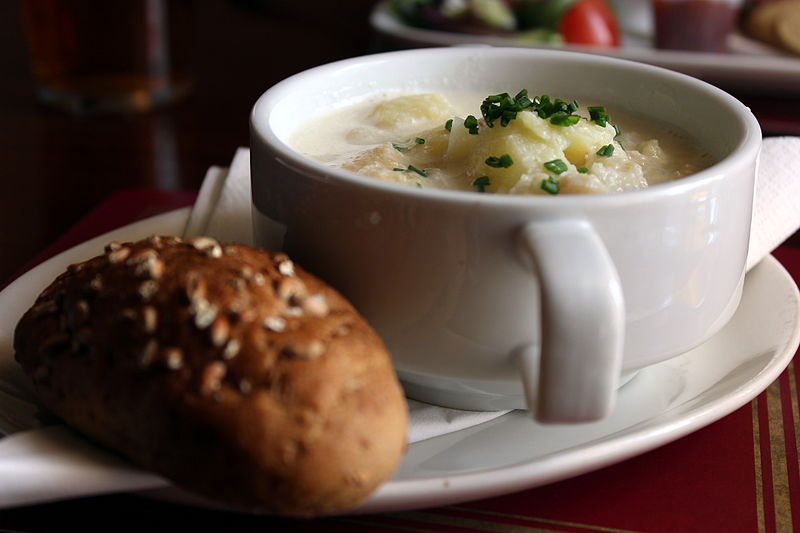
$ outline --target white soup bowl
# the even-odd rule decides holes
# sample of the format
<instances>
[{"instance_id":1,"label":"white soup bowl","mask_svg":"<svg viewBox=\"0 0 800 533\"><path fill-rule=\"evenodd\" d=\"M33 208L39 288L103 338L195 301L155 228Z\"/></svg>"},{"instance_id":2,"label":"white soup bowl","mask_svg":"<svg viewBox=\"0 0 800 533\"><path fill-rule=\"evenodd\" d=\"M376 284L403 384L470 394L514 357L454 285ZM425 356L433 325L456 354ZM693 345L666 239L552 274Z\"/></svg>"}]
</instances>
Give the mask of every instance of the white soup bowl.
<instances>
[{"instance_id":1,"label":"white soup bowl","mask_svg":"<svg viewBox=\"0 0 800 533\"><path fill-rule=\"evenodd\" d=\"M559 51L486 47L412 50L359 57L307 70L273 86L255 103L251 118L252 195L256 244L271 248L281 246L301 264L339 289L375 327L392 353L398 373L410 397L450 407L480 410L528 408L542 421L569 422L601 419L610 412L622 375L682 353L707 340L729 320L738 305L744 280L756 166L761 140L760 126L747 108L731 96L706 83L675 72L623 60ZM523 88L534 94L601 103L612 109L669 124L686 132L718 162L694 175L638 191L592 195L520 196L413 188L366 178L327 166L295 151L286 141L316 115L383 91L513 93Z\"/></svg>"}]
</instances>

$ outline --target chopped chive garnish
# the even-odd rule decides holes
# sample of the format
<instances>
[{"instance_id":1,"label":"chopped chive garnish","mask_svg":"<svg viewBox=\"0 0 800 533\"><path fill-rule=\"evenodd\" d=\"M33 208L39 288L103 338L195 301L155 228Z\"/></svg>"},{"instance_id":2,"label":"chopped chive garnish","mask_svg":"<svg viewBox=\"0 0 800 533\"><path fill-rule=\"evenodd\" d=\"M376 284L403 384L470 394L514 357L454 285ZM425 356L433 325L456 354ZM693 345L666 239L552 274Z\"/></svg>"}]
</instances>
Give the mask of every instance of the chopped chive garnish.
<instances>
[{"instance_id":1,"label":"chopped chive garnish","mask_svg":"<svg viewBox=\"0 0 800 533\"><path fill-rule=\"evenodd\" d=\"M560 126L570 126L574 125L578 123L580 119L580 115L573 115L563 111L559 111L550 116L550 122L555 125Z\"/></svg>"},{"instance_id":2,"label":"chopped chive garnish","mask_svg":"<svg viewBox=\"0 0 800 533\"><path fill-rule=\"evenodd\" d=\"M599 126L604 127L611 121L610 116L606 112L604 106L589 106L587 109L590 115L590 119L599 125Z\"/></svg>"},{"instance_id":3,"label":"chopped chive garnish","mask_svg":"<svg viewBox=\"0 0 800 533\"><path fill-rule=\"evenodd\" d=\"M485 192L486 187L490 186L490 178L487 176L482 176L477 178L472 182L472 186L476 187L478 190L478 192Z\"/></svg>"},{"instance_id":4,"label":"chopped chive garnish","mask_svg":"<svg viewBox=\"0 0 800 533\"><path fill-rule=\"evenodd\" d=\"M484 119L488 127L493 127L496 120L500 120L501 126L506 126L516 117L519 112L527 110L537 113L541 119L550 119L553 124L564 126L570 126L575 124L580 120L580 116L574 114L579 108L578 102L574 100L569 103L557 98L552 100L548 95L537 96L532 101L524 89L513 97L506 93L491 95L485 98L480 108Z\"/></svg>"},{"instance_id":5,"label":"chopped chive garnish","mask_svg":"<svg viewBox=\"0 0 800 533\"><path fill-rule=\"evenodd\" d=\"M558 180L554 177L549 177L542 180L541 184L541 188L546 192L552 195L559 194L559 184Z\"/></svg>"},{"instance_id":6,"label":"chopped chive garnish","mask_svg":"<svg viewBox=\"0 0 800 533\"><path fill-rule=\"evenodd\" d=\"M557 98L552 101L548 95L541 95L533 99L533 109L541 118L545 119L549 118L558 113L562 113L565 115L571 115L577 110L579 106L578 102L574 100L569 104L562 100Z\"/></svg>"},{"instance_id":7,"label":"chopped chive garnish","mask_svg":"<svg viewBox=\"0 0 800 533\"><path fill-rule=\"evenodd\" d=\"M453 119L449 119L445 122L445 126L444 127L446 131L450 132L452 129Z\"/></svg>"},{"instance_id":8,"label":"chopped chive garnish","mask_svg":"<svg viewBox=\"0 0 800 533\"><path fill-rule=\"evenodd\" d=\"M478 122L475 116L469 114L464 121L464 127L468 130L469 134L476 135L478 134Z\"/></svg>"},{"instance_id":9,"label":"chopped chive garnish","mask_svg":"<svg viewBox=\"0 0 800 533\"><path fill-rule=\"evenodd\" d=\"M408 151L409 147L399 143L392 143L392 147L396 150L402 153ZM423 144L425 143L425 139L417 137L414 142L417 144Z\"/></svg>"},{"instance_id":10,"label":"chopped chive garnish","mask_svg":"<svg viewBox=\"0 0 800 533\"><path fill-rule=\"evenodd\" d=\"M527 90L523 89L513 97L506 93L487 96L481 104L480 109L484 119L488 127L494 127L494 121L500 118L500 124L504 127L508 125L511 120L515 119L518 113L528 108L532 105L532 101L528 97Z\"/></svg>"},{"instance_id":11,"label":"chopped chive garnish","mask_svg":"<svg viewBox=\"0 0 800 533\"><path fill-rule=\"evenodd\" d=\"M408 165L408 170L416 173L423 177L427 177L428 176L426 171L417 168L412 165Z\"/></svg>"},{"instance_id":12,"label":"chopped chive garnish","mask_svg":"<svg viewBox=\"0 0 800 533\"><path fill-rule=\"evenodd\" d=\"M428 175L426 171L418 168L412 165L408 165L408 168L396 167L391 170L396 171L411 171L416 173L423 177L428 177Z\"/></svg>"},{"instance_id":13,"label":"chopped chive garnish","mask_svg":"<svg viewBox=\"0 0 800 533\"><path fill-rule=\"evenodd\" d=\"M556 174L560 174L568 170L568 166L563 160L559 159L554 160L550 161L544 163L544 167L548 170Z\"/></svg>"},{"instance_id":14,"label":"chopped chive garnish","mask_svg":"<svg viewBox=\"0 0 800 533\"><path fill-rule=\"evenodd\" d=\"M596 152L597 154L598 155L607 157L611 156L614 152L614 148L613 144L609 144L602 147Z\"/></svg>"},{"instance_id":15,"label":"chopped chive garnish","mask_svg":"<svg viewBox=\"0 0 800 533\"><path fill-rule=\"evenodd\" d=\"M600 126L604 127L609 124L611 124L615 131L615 137L620 135L620 130L618 126L612 122L611 118L606 112L604 106L590 106L586 109L588 109L590 115L590 119Z\"/></svg>"},{"instance_id":16,"label":"chopped chive garnish","mask_svg":"<svg viewBox=\"0 0 800 533\"><path fill-rule=\"evenodd\" d=\"M586 167L580 167L576 170L580 173L588 173L589 171L590 170Z\"/></svg>"},{"instance_id":17,"label":"chopped chive garnish","mask_svg":"<svg viewBox=\"0 0 800 533\"><path fill-rule=\"evenodd\" d=\"M503 154L502 156L498 157L491 156L486 159L485 164L491 167L496 168L507 168L513 165L513 160L509 154Z\"/></svg>"}]
</instances>

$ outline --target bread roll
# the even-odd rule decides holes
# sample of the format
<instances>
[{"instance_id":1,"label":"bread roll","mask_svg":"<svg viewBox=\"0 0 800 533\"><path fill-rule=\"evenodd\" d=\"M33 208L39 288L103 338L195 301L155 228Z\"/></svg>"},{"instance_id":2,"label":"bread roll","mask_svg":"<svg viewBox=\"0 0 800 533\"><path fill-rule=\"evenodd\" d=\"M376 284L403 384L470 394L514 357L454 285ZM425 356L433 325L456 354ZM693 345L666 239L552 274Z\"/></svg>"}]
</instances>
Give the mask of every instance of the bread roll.
<instances>
[{"instance_id":1,"label":"bread roll","mask_svg":"<svg viewBox=\"0 0 800 533\"><path fill-rule=\"evenodd\" d=\"M285 254L274 254L241 245L223 245L205 236L185 242L173 237L154 237L133 243L110 243L105 254L68 267L39 297L17 325L14 344L17 359L31 379L43 403L79 431L187 489L243 510L302 516L342 513L360 503L395 470L407 443L407 407L383 342L341 295L291 262Z\"/></svg>"},{"instance_id":2,"label":"bread roll","mask_svg":"<svg viewBox=\"0 0 800 533\"><path fill-rule=\"evenodd\" d=\"M742 27L749 36L795 54L800 54L800 0L772 0L758 3L746 13L743 19Z\"/></svg>"}]
</instances>

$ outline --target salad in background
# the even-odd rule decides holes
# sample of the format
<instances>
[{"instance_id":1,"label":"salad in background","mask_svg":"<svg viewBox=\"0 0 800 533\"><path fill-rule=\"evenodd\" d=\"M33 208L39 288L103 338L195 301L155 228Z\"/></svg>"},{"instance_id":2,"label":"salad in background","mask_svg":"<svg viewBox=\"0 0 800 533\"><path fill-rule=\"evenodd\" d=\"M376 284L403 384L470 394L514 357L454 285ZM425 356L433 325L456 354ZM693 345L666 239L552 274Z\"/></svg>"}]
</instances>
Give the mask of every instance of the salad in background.
<instances>
[{"instance_id":1,"label":"salad in background","mask_svg":"<svg viewBox=\"0 0 800 533\"><path fill-rule=\"evenodd\" d=\"M619 26L613 9L606 0L392 0L390 5L392 10L404 23L414 27L461 33L496 35L513 35L517 38L536 43L561 43L608 47L617 47L621 44Z\"/></svg>"}]
</instances>

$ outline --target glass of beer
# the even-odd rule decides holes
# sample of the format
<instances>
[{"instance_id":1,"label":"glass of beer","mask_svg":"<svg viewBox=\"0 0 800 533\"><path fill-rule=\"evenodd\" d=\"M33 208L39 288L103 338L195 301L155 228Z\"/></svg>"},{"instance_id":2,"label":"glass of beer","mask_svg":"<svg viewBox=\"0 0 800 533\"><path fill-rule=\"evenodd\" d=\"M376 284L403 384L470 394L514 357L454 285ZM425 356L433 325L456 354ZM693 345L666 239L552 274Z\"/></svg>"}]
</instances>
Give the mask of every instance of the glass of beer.
<instances>
[{"instance_id":1,"label":"glass of beer","mask_svg":"<svg viewBox=\"0 0 800 533\"><path fill-rule=\"evenodd\" d=\"M146 111L169 103L185 94L193 84L189 70L191 42L192 0L126 0L120 3L101 0L22 0L22 10L39 99L46 104L75 113L113 113Z\"/></svg>"}]
</instances>

